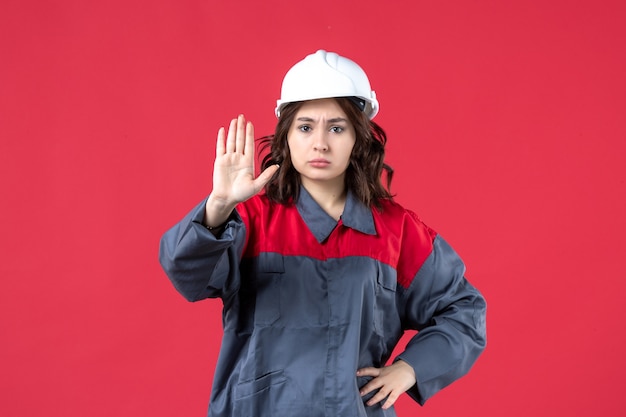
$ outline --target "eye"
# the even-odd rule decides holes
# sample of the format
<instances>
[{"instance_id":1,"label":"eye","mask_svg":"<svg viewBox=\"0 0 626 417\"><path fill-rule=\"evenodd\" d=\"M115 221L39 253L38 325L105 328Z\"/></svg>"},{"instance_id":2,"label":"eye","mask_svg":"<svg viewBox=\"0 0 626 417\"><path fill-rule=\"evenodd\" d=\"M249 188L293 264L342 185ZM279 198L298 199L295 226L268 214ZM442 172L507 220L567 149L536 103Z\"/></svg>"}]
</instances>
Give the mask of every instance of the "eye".
<instances>
[{"instance_id":1,"label":"eye","mask_svg":"<svg viewBox=\"0 0 626 417\"><path fill-rule=\"evenodd\" d=\"M344 130L344 128L340 126L335 126L331 127L330 131L336 133L342 133Z\"/></svg>"},{"instance_id":2,"label":"eye","mask_svg":"<svg viewBox=\"0 0 626 417\"><path fill-rule=\"evenodd\" d=\"M302 125L298 127L299 130L303 132L310 132L311 128L309 125Z\"/></svg>"}]
</instances>

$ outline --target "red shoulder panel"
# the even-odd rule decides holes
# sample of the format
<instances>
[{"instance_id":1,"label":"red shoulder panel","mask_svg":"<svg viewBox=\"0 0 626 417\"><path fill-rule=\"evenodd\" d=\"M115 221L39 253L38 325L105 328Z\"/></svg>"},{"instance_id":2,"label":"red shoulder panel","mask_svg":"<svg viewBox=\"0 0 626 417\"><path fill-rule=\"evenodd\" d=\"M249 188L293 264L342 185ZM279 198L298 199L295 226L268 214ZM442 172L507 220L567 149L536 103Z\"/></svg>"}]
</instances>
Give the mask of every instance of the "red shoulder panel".
<instances>
[{"instance_id":1,"label":"red shoulder panel","mask_svg":"<svg viewBox=\"0 0 626 417\"><path fill-rule=\"evenodd\" d=\"M300 256L323 260L342 257L363 256L375 259L396 269L398 285L407 288L427 258L431 253L436 232L427 226L412 212L391 201L383 201L383 211L373 210L373 216L377 235L368 235L339 224L326 241L320 244L310 231L294 205L273 204L265 196L256 196L237 207L248 233L243 257L254 257L263 252L279 253L285 256Z\"/></svg>"}]
</instances>

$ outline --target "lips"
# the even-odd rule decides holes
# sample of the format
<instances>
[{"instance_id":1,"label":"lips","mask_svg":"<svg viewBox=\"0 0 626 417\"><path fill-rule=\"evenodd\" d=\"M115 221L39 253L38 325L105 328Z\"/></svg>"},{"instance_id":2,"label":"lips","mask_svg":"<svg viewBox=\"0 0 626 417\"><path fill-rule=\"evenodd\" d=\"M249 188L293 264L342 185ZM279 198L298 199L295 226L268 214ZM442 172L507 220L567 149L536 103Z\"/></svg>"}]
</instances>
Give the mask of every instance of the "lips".
<instances>
[{"instance_id":1,"label":"lips","mask_svg":"<svg viewBox=\"0 0 626 417\"><path fill-rule=\"evenodd\" d=\"M330 161L327 160L322 158L315 158L317 159L313 159L308 162L309 164L310 165L317 168L321 168L326 167L330 165Z\"/></svg>"}]
</instances>

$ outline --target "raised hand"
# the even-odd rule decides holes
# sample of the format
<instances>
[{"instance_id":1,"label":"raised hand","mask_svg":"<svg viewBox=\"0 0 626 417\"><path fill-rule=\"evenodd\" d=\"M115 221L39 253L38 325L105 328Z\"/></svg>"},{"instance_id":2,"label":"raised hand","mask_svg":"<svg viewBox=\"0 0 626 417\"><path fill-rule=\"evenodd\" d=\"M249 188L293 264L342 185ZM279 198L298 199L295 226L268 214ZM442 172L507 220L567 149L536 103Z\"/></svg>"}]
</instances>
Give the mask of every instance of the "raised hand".
<instances>
[{"instance_id":1,"label":"raised hand","mask_svg":"<svg viewBox=\"0 0 626 417\"><path fill-rule=\"evenodd\" d=\"M269 167L256 178L254 176L254 161L255 157L254 134L254 128L251 122L246 122L245 117L241 115L231 121L227 133L223 127L219 129L217 138L216 151L213 174L213 189L207 201L204 222L206 226L218 226L225 222L236 205L248 199L258 193L271 178L277 170L278 166Z\"/></svg>"}]
</instances>

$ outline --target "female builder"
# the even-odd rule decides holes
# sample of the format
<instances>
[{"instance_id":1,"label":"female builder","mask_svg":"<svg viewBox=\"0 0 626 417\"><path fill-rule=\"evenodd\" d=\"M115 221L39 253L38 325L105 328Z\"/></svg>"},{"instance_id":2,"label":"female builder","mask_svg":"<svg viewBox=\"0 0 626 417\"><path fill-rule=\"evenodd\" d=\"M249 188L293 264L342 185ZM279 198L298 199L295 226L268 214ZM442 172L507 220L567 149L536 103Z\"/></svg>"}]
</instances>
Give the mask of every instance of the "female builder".
<instances>
[{"instance_id":1,"label":"female builder","mask_svg":"<svg viewBox=\"0 0 626 417\"><path fill-rule=\"evenodd\" d=\"M262 173L254 178L254 127L241 116L231 121L227 133L223 128L218 131L212 193L161 238L160 262L178 291L190 301L213 297L222 298L224 334L212 390L208 416L315 417L395 416L393 403L405 391L420 404L468 371L485 346L485 301L464 277L464 264L445 241L411 212L396 204L381 183L386 135L372 120L379 108L364 71L352 60L320 50L293 66L285 77L276 111L278 121L274 136L268 138ZM399 356L386 365L396 344L406 329L419 330Z\"/></svg>"}]
</instances>

